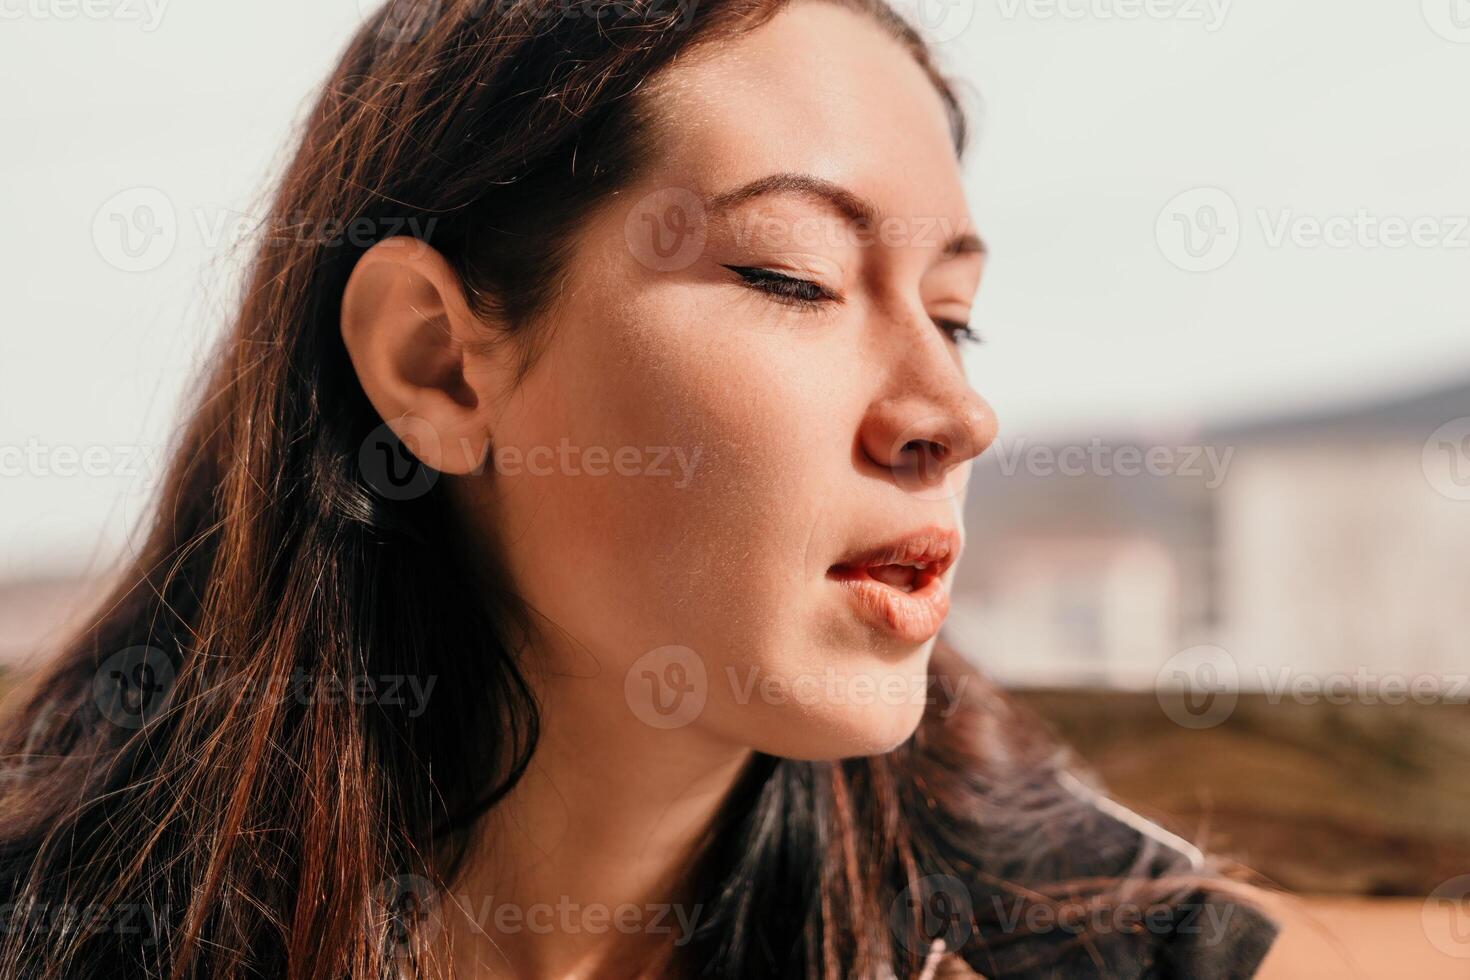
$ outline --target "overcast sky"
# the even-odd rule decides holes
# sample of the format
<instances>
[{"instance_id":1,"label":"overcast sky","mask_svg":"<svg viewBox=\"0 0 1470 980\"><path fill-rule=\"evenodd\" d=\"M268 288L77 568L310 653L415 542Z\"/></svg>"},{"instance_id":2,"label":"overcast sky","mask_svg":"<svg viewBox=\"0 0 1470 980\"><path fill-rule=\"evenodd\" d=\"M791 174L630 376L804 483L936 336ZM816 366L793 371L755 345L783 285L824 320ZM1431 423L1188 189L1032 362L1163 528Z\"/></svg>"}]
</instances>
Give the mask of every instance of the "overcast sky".
<instances>
[{"instance_id":1,"label":"overcast sky","mask_svg":"<svg viewBox=\"0 0 1470 980\"><path fill-rule=\"evenodd\" d=\"M987 342L970 355L971 376L997 407L1009 435L1107 432L1180 433L1209 421L1373 394L1470 371L1470 169L1470 4L1466 0L1349 4L1328 0L979 0L929 0L918 9L979 112L968 175L974 211L993 254L976 321ZM175 406L199 351L222 318L240 255L227 248L239 216L256 212L291 126L370 2L353 0L0 0L1 198L5 218L0 251L7 289L0 354L0 580L66 570L119 547L147 497L147 475L176 418ZM115 215L149 215L175 215L165 252L120 253ZM41 452L41 465L3 454L8 446Z\"/></svg>"}]
</instances>

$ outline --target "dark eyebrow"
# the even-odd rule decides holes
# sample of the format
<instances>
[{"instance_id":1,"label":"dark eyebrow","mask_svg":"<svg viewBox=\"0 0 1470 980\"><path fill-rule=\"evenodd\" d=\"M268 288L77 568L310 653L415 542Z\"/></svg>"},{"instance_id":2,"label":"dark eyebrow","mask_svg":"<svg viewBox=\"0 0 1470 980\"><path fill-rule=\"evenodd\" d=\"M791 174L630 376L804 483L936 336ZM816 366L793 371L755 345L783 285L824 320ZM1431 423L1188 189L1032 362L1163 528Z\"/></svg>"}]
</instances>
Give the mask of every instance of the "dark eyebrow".
<instances>
[{"instance_id":1,"label":"dark eyebrow","mask_svg":"<svg viewBox=\"0 0 1470 980\"><path fill-rule=\"evenodd\" d=\"M882 218L881 212L871 201L829 180L800 172L780 172L753 180L733 190L716 195L710 202L710 210L717 215L761 196L779 193L792 193L807 197L829 206L850 222L878 228ZM986 255L988 250L979 236L972 233L961 233L950 239L941 247L941 258L950 258L973 254Z\"/></svg>"},{"instance_id":2,"label":"dark eyebrow","mask_svg":"<svg viewBox=\"0 0 1470 980\"><path fill-rule=\"evenodd\" d=\"M831 181L808 174L789 172L782 172L759 178L733 190L719 194L711 202L711 210L720 213L758 197L776 193L795 193L828 204L850 221L876 224L879 217L878 209L868 200Z\"/></svg>"}]
</instances>

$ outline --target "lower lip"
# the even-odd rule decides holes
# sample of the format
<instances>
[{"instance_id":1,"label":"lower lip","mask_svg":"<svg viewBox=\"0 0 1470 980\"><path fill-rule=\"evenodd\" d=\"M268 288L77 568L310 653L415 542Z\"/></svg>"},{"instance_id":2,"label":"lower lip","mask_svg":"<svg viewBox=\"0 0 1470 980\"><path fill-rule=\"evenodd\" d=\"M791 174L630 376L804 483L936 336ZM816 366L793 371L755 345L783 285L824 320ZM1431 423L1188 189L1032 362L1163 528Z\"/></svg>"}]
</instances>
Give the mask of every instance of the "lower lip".
<instances>
[{"instance_id":1,"label":"lower lip","mask_svg":"<svg viewBox=\"0 0 1470 980\"><path fill-rule=\"evenodd\" d=\"M865 573L832 575L833 579L851 595L860 614L872 624L887 631L903 642L918 644L927 641L937 634L948 612L950 601L946 585L938 575L930 575L920 587L911 592L906 592L870 577Z\"/></svg>"}]
</instances>

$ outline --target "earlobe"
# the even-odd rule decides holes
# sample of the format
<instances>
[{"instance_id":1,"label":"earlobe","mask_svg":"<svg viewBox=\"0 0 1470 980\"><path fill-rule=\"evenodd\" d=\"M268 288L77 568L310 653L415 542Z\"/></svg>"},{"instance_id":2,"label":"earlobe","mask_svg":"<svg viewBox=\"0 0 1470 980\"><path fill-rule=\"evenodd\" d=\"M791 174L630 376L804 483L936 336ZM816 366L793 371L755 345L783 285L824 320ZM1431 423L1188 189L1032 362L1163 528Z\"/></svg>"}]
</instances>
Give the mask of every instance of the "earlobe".
<instances>
[{"instance_id":1,"label":"earlobe","mask_svg":"<svg viewBox=\"0 0 1470 980\"><path fill-rule=\"evenodd\" d=\"M422 240L402 237L380 241L360 257L344 290L340 323L343 342L365 394L378 413L428 467L450 474L478 473L489 451L491 418L485 408L494 393L476 390L469 377L484 375L469 370L468 361L482 356L478 334L489 329L469 308L459 276L443 256Z\"/></svg>"}]
</instances>

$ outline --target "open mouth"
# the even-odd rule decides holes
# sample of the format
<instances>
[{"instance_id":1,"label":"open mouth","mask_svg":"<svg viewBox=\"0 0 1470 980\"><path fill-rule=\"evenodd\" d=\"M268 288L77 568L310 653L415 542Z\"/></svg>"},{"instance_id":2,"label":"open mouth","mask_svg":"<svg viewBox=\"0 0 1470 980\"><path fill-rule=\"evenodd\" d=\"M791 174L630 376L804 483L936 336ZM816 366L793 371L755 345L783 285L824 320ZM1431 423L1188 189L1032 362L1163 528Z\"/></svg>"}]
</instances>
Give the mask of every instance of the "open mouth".
<instances>
[{"instance_id":1,"label":"open mouth","mask_svg":"<svg viewBox=\"0 0 1470 980\"><path fill-rule=\"evenodd\" d=\"M871 624L906 642L922 643L937 633L950 608L948 590L941 577L956 557L958 538L955 532L942 528L930 528L889 544L854 553L828 568L827 577L845 587L854 600L859 615Z\"/></svg>"},{"instance_id":2,"label":"open mouth","mask_svg":"<svg viewBox=\"0 0 1470 980\"><path fill-rule=\"evenodd\" d=\"M875 565L833 565L828 576L838 580L850 580L867 579L884 584L905 593L912 593L920 590L931 580L937 577L935 563L916 561L888 563Z\"/></svg>"}]
</instances>

